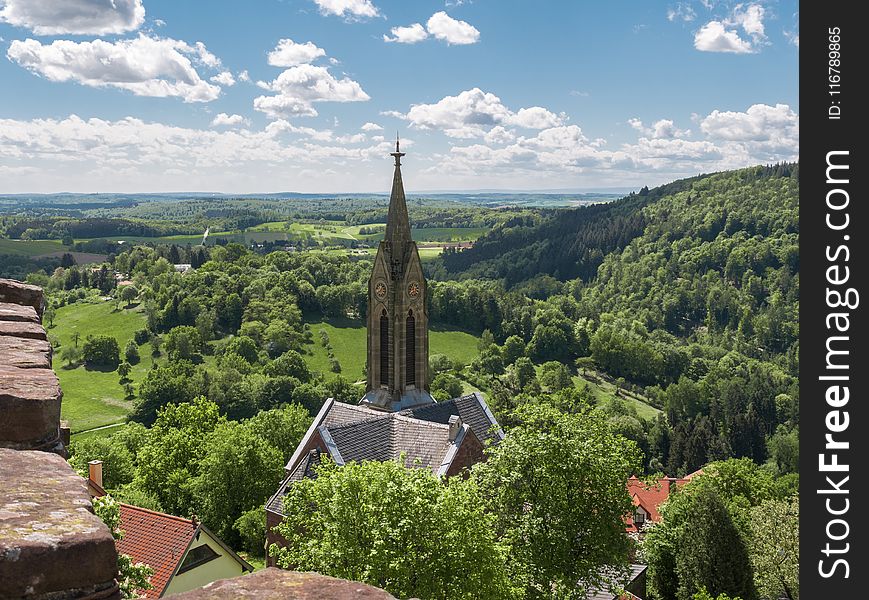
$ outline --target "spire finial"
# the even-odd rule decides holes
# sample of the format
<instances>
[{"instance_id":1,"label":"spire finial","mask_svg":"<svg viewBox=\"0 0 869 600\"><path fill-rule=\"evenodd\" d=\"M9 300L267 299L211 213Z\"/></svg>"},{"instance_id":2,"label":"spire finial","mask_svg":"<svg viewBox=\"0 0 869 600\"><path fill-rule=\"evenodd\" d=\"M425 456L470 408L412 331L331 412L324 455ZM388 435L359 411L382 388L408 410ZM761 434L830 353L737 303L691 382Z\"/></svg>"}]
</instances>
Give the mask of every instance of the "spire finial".
<instances>
[{"instance_id":1,"label":"spire finial","mask_svg":"<svg viewBox=\"0 0 869 600\"><path fill-rule=\"evenodd\" d=\"M405 156L403 155L407 154L400 151L399 137L397 131L396 136L396 145L395 152L390 154L395 158L395 166L398 167L401 165L400 161L400 157Z\"/></svg>"}]
</instances>

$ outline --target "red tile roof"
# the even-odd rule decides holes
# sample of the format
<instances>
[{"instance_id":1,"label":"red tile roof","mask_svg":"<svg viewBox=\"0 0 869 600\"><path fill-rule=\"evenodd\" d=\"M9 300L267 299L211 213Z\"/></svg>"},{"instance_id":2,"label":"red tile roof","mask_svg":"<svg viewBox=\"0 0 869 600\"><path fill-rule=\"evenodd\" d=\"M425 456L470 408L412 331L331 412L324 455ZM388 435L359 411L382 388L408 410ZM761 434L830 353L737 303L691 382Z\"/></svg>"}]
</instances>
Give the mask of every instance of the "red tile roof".
<instances>
[{"instance_id":1,"label":"red tile roof","mask_svg":"<svg viewBox=\"0 0 869 600\"><path fill-rule=\"evenodd\" d=\"M143 593L145 598L160 598L199 528L193 521L121 503L120 508L120 527L125 536L116 543L119 553L130 555L134 563L144 563L152 567L154 572L150 579L153 588Z\"/></svg>"},{"instance_id":2,"label":"red tile roof","mask_svg":"<svg viewBox=\"0 0 869 600\"><path fill-rule=\"evenodd\" d=\"M647 484L640 480L636 476L632 476L627 483L628 491L632 498L634 505L642 507L648 515L648 520L659 523L661 519L659 508L669 497L674 485L679 488L698 475L702 474L702 468L680 479L674 478L663 478L653 484ZM637 532L638 528L633 520L633 513L625 518L627 532Z\"/></svg>"}]
</instances>

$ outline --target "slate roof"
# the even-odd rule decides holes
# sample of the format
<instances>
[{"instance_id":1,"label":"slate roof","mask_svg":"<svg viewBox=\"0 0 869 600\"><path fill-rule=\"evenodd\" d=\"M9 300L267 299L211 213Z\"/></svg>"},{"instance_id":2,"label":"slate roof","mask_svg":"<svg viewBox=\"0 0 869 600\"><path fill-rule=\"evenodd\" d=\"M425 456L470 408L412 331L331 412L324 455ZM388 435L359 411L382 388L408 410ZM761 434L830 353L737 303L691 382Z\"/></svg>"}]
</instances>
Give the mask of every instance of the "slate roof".
<instances>
[{"instance_id":1,"label":"slate roof","mask_svg":"<svg viewBox=\"0 0 869 600\"><path fill-rule=\"evenodd\" d=\"M647 565L634 563L630 565L630 570L628 575L625 579L611 577L605 568L603 574L605 578L609 578L617 587L629 588L635 581L643 575L647 568ZM588 591L586 598L588 600L643 600L629 591L624 592L620 594L615 594L605 589L593 588Z\"/></svg>"},{"instance_id":2,"label":"slate roof","mask_svg":"<svg viewBox=\"0 0 869 600\"><path fill-rule=\"evenodd\" d=\"M119 553L128 554L133 558L133 562L141 562L151 566L154 572L150 579L153 588L144 592L146 598L160 598L199 528L192 520L186 519L125 504L120 504L120 527L125 536L116 542Z\"/></svg>"},{"instance_id":3,"label":"slate roof","mask_svg":"<svg viewBox=\"0 0 869 600\"><path fill-rule=\"evenodd\" d=\"M446 401L411 409L401 412L417 419L439 423L448 424L450 416L456 415L460 416L463 422L468 424L479 440L485 445L491 441L496 443L505 437L497 422L480 395L476 393L463 396Z\"/></svg>"}]
</instances>

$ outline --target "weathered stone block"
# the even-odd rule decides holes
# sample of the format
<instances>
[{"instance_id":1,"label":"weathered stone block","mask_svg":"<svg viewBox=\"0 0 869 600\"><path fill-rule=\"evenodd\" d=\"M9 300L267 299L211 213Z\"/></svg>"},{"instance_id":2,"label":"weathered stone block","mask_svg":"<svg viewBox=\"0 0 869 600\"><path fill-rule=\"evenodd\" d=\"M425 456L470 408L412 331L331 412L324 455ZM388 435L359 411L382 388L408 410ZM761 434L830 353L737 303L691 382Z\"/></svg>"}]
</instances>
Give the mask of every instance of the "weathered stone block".
<instances>
[{"instance_id":1,"label":"weathered stone block","mask_svg":"<svg viewBox=\"0 0 869 600\"><path fill-rule=\"evenodd\" d=\"M30 306L34 308L40 320L41 320L44 308L44 298L42 288L37 286L23 283L15 280L0 278L0 302Z\"/></svg>"},{"instance_id":2,"label":"weathered stone block","mask_svg":"<svg viewBox=\"0 0 869 600\"><path fill-rule=\"evenodd\" d=\"M252 574L231 579L219 580L198 589L174 595L177 600L233 600L247 598L262 600L394 600L394 596L380 589L361 583L329 577L314 573L287 571L274 568L268 568Z\"/></svg>"},{"instance_id":3,"label":"weathered stone block","mask_svg":"<svg viewBox=\"0 0 869 600\"><path fill-rule=\"evenodd\" d=\"M26 305L15 304L6 302L0 302L0 321L22 321L26 322L39 323L39 317L34 307Z\"/></svg>"},{"instance_id":4,"label":"weathered stone block","mask_svg":"<svg viewBox=\"0 0 869 600\"><path fill-rule=\"evenodd\" d=\"M56 374L49 369L24 368L0 365L0 443L0 447L20 449L50 449L53 444L59 440L58 431L62 394Z\"/></svg>"},{"instance_id":5,"label":"weathered stone block","mask_svg":"<svg viewBox=\"0 0 869 600\"><path fill-rule=\"evenodd\" d=\"M107 527L93 512L85 480L78 476L60 456L42 452L0 449L0 479L3 483L3 490L0 494L0 598L59 599L97 598L114 600L121 597L115 580L117 573L117 557L114 541Z\"/></svg>"},{"instance_id":6,"label":"weathered stone block","mask_svg":"<svg viewBox=\"0 0 869 600\"><path fill-rule=\"evenodd\" d=\"M47 340L47 335L45 329L37 322L13 321L6 321L0 320L0 337L4 336L42 340ZM26 307L31 310L31 307Z\"/></svg>"},{"instance_id":7,"label":"weathered stone block","mask_svg":"<svg viewBox=\"0 0 869 600\"><path fill-rule=\"evenodd\" d=\"M0 365L12 367L17 367L31 369L50 369L52 349L48 341L43 340L5 336L0 335Z\"/></svg>"}]
</instances>

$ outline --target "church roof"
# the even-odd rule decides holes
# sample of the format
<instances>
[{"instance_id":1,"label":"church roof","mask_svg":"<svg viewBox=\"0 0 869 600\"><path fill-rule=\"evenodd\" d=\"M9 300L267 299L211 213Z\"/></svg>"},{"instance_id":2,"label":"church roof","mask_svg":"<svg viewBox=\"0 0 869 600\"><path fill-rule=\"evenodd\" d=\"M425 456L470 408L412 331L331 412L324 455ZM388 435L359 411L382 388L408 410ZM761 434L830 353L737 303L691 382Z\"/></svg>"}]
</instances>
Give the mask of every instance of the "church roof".
<instances>
[{"instance_id":1,"label":"church roof","mask_svg":"<svg viewBox=\"0 0 869 600\"><path fill-rule=\"evenodd\" d=\"M460 416L463 422L468 424L481 442L485 444L491 440L497 442L504 438L504 434L479 392L459 397L443 402L439 402L404 411L415 418L438 423L447 424L450 417L456 415Z\"/></svg>"}]
</instances>

